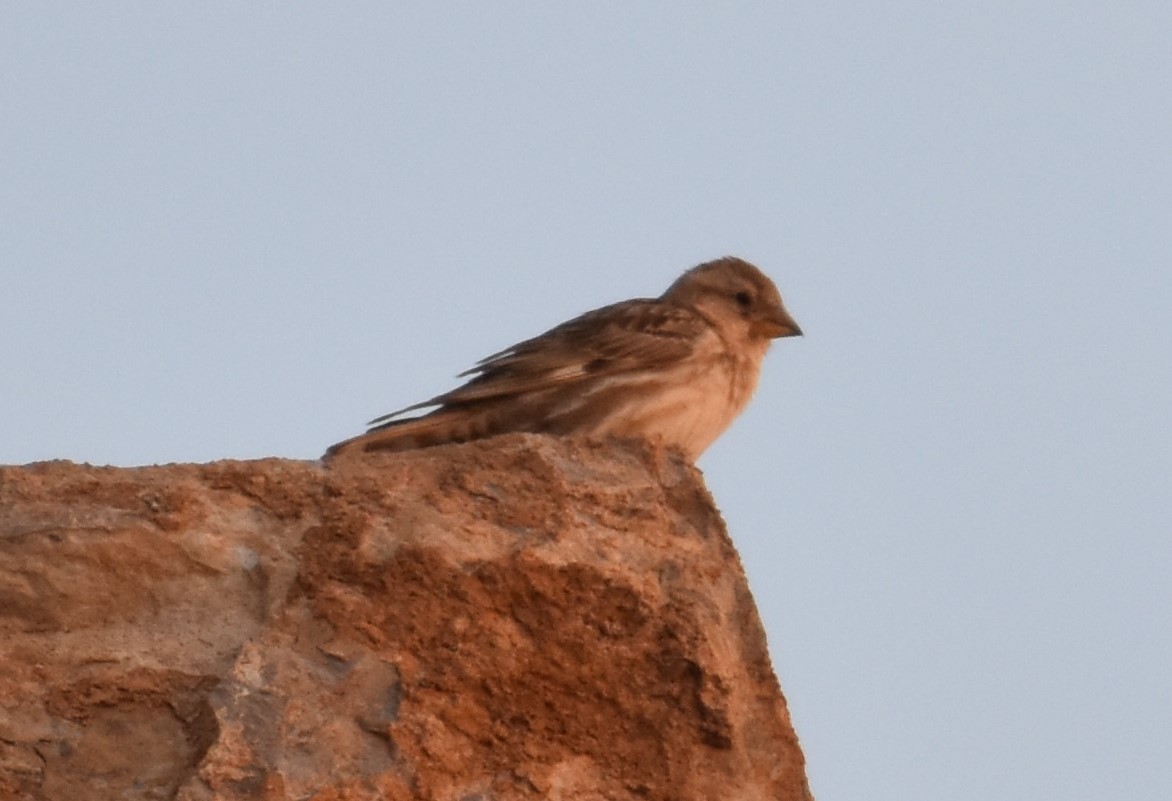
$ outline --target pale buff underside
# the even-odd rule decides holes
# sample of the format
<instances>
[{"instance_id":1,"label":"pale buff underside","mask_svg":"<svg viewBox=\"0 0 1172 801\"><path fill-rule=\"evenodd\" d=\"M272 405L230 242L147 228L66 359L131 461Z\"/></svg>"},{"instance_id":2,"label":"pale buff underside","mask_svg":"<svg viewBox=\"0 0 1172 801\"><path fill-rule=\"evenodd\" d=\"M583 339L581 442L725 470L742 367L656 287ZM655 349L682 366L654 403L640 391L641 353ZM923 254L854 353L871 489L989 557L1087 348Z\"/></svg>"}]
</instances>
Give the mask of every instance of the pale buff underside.
<instances>
[{"instance_id":1,"label":"pale buff underside","mask_svg":"<svg viewBox=\"0 0 1172 801\"><path fill-rule=\"evenodd\" d=\"M650 439L681 450L692 459L697 458L723 433L749 402L757 384L763 352L734 358L724 350L714 335L713 342L693 358L659 371L607 377L590 386L557 416L572 417L578 410L588 412L580 417L573 433L591 437L613 436Z\"/></svg>"}]
</instances>

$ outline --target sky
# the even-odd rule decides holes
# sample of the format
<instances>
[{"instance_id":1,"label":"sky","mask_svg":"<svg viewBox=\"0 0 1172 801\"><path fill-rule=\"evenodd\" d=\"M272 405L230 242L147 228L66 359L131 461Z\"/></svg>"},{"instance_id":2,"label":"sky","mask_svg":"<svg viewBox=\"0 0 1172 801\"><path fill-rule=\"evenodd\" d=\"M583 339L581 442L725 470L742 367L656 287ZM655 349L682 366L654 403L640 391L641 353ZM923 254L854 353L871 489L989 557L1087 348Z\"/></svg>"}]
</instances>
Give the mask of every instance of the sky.
<instances>
[{"instance_id":1,"label":"sky","mask_svg":"<svg viewBox=\"0 0 1172 801\"><path fill-rule=\"evenodd\" d=\"M61 458L116 466L274 456L311 459L373 417L446 390L473 361L584 311L625 298L657 296L685 268L728 253L750 259L774 278L806 335L773 346L753 405L698 462L740 549L819 800L1172 799L1172 5L1164 2L482 3L246 4L211 0L195 4L3 4L0 31L0 464Z\"/></svg>"}]
</instances>

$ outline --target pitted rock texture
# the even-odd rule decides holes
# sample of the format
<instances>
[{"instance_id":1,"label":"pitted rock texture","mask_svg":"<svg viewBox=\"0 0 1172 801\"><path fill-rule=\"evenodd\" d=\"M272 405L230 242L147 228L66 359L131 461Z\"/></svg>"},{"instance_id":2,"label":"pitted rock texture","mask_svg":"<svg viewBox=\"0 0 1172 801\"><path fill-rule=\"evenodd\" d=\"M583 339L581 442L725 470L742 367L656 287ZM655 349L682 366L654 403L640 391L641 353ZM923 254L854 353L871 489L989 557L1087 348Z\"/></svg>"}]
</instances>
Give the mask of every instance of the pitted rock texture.
<instances>
[{"instance_id":1,"label":"pitted rock texture","mask_svg":"<svg viewBox=\"0 0 1172 801\"><path fill-rule=\"evenodd\" d=\"M58 462L0 469L0 800L54 801L117 799L360 801L376 799L438 801L651 801L809 799L804 765L736 552L695 468L665 453L638 446L513 435L476 443L318 463L276 460L108 469Z\"/></svg>"}]
</instances>

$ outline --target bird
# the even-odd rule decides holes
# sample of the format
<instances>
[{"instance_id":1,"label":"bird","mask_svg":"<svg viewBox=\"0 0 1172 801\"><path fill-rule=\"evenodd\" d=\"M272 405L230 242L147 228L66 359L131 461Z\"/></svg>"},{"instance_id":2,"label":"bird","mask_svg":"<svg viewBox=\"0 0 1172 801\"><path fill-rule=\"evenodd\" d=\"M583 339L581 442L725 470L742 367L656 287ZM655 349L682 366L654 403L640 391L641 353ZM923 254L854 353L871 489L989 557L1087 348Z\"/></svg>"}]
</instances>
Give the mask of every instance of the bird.
<instances>
[{"instance_id":1,"label":"bird","mask_svg":"<svg viewBox=\"0 0 1172 801\"><path fill-rule=\"evenodd\" d=\"M405 450L480 439L515 431L592 438L644 439L682 452L690 461L698 458L744 409L756 389L762 361L773 339L804 334L787 310L775 284L760 269L740 258L730 256L703 263L686 271L658 298L631 299L592 310L485 358L457 377L469 379L458 388L371 420L367 432L330 446L323 458L327 461L346 454ZM412 417L401 415L433 407L431 411Z\"/></svg>"}]
</instances>

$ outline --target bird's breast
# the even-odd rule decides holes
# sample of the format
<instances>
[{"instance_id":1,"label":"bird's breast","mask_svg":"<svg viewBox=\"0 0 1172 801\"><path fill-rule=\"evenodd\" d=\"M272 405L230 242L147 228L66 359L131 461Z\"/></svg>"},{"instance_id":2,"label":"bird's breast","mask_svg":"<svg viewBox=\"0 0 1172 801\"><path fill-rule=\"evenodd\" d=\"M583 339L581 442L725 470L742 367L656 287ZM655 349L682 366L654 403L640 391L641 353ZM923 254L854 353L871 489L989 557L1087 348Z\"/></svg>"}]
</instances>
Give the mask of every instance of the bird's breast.
<instances>
[{"instance_id":1,"label":"bird's breast","mask_svg":"<svg viewBox=\"0 0 1172 801\"><path fill-rule=\"evenodd\" d=\"M682 450L693 460L711 445L748 403L756 386L762 354L732 354L718 342L712 342L710 347L697 349L693 357L655 370L645 370L609 376L601 379L561 405L561 412L550 420L549 431L597 436L638 437L657 441Z\"/></svg>"}]
</instances>

